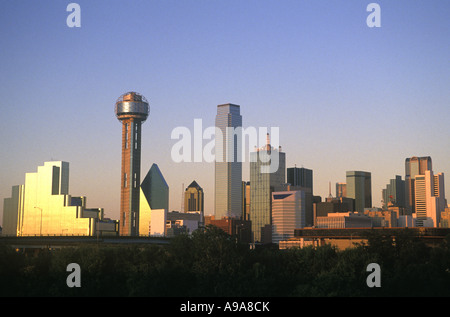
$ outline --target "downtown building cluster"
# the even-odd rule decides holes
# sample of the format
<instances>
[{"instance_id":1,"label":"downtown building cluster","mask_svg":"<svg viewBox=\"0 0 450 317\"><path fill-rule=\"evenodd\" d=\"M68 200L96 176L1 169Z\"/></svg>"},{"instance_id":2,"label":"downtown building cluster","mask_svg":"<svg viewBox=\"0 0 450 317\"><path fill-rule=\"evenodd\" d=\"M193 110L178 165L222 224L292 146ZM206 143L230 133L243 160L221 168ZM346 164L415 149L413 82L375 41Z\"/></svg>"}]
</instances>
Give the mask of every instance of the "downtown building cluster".
<instances>
[{"instance_id":1,"label":"downtown building cluster","mask_svg":"<svg viewBox=\"0 0 450 317\"><path fill-rule=\"evenodd\" d=\"M245 234L249 243L256 244L282 243L294 238L295 229L308 228L336 229L385 227L393 228L416 227L449 227L449 208L445 198L444 173L433 173L431 157L413 157L405 159L405 179L397 175L382 190L383 199L381 208L373 207L371 171L346 171L346 181L336 183L336 195L332 196L330 187L329 196L324 198L314 195L313 182L313 172L310 168L286 167L286 153L282 151L281 146L273 147L268 134L266 144L250 153L250 181L242 181L242 162L236 159L229 162L220 161L215 163L215 200L214 221L236 222L236 225L229 225L228 233L242 235L236 228L250 230L250 234ZM237 129L242 126L242 118L239 105L226 104L217 106L216 126L224 135L220 146L235 151L240 136L226 135L227 128ZM270 172L263 172L261 166L270 165L270 161L260 159L261 154L268 154L272 158L276 155L278 169ZM234 156L227 153L228 157Z\"/></svg>"},{"instance_id":2,"label":"downtown building cluster","mask_svg":"<svg viewBox=\"0 0 450 317\"><path fill-rule=\"evenodd\" d=\"M250 244L285 244L294 237L295 229L310 228L338 229L384 227L449 227L449 210L445 196L443 173L433 173L431 157L413 157L405 159L405 179L397 174L382 191L382 207L373 207L371 173L366 171L346 171L345 182L336 183L336 195L331 195L331 183L328 197L323 198L314 194L313 170L304 167L286 166L286 154L281 147L271 144L271 135L266 135L265 144L255 148L248 154L249 162L238 158L238 147L242 142L242 135L228 131L242 127L242 117L239 104L218 104L215 126L221 133L216 139L216 151L219 155L214 164L214 210L205 210L205 197L203 189L194 179L184 190L181 211L169 211L169 187L158 165L153 164L141 183L141 126L149 114L149 103L143 96L134 92L126 92L116 102L115 112L122 125L122 152L119 221L105 218L103 208L87 208L85 196L70 196L69 191L69 162L47 162L38 168L37 173L26 173L25 185L13 186L11 197L4 200L3 217L3 235L26 236L55 235L84 235L88 236L105 235L170 237L182 233L189 233L208 225L214 225ZM242 164L249 164L249 180L244 180L242 174ZM275 169L270 168L276 158Z\"/></svg>"}]
</instances>

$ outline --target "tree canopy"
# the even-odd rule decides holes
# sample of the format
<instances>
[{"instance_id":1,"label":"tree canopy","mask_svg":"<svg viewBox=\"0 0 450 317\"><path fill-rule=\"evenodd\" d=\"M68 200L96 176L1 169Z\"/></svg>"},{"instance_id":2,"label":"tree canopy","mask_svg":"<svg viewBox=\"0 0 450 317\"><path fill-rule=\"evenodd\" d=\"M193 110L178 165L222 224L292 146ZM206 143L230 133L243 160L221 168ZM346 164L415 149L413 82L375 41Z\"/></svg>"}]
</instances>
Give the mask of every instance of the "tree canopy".
<instances>
[{"instance_id":1,"label":"tree canopy","mask_svg":"<svg viewBox=\"0 0 450 317\"><path fill-rule=\"evenodd\" d=\"M11 296L114 296L189 297L203 296L263 297L382 296L450 296L450 251L448 241L437 247L426 246L422 240L406 235L394 238L377 235L369 236L366 243L344 250L339 250L329 245L281 250L274 248L249 248L213 225L195 232L191 235L182 235L174 237L168 246L108 246L88 245L51 251L45 250L34 256L28 256L0 244L0 295L4 297ZM66 278L70 273L66 269L69 263L78 263L81 269L81 288L71 288L66 285ZM368 287L366 279L369 274L366 267L371 263L378 263L381 269L381 287Z\"/></svg>"}]
</instances>

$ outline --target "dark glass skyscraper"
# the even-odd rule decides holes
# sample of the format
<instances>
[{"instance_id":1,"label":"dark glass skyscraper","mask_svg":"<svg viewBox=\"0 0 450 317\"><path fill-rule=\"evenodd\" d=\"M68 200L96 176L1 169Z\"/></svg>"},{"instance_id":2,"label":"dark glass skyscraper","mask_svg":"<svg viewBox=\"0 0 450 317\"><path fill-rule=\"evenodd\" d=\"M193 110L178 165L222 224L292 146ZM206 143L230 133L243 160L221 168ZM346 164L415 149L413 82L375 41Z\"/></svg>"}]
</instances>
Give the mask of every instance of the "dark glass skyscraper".
<instances>
[{"instance_id":1,"label":"dark glass skyscraper","mask_svg":"<svg viewBox=\"0 0 450 317\"><path fill-rule=\"evenodd\" d=\"M293 167L291 168L287 168L287 183L291 185L290 190L300 190L304 191L304 198L303 198L305 206L303 212L305 217L304 221L304 225L308 226L312 226L314 221L313 208L313 171L310 169Z\"/></svg>"},{"instance_id":2,"label":"dark glass skyscraper","mask_svg":"<svg viewBox=\"0 0 450 317\"><path fill-rule=\"evenodd\" d=\"M387 184L385 189L383 189L382 194L383 202L383 206L386 210L390 203L393 205L393 206L403 208L405 207L405 182L400 176L396 175L395 179L391 179L389 184Z\"/></svg>"},{"instance_id":3,"label":"dark glass skyscraper","mask_svg":"<svg viewBox=\"0 0 450 317\"><path fill-rule=\"evenodd\" d=\"M145 196L148 203L151 209L162 209L169 210L169 187L159 168L157 164L152 164L150 169L143 181L141 185L142 191Z\"/></svg>"},{"instance_id":4,"label":"dark glass skyscraper","mask_svg":"<svg viewBox=\"0 0 450 317\"><path fill-rule=\"evenodd\" d=\"M371 173L362 171L347 171L346 175L347 193L347 197L355 199L355 211L363 212L365 208L372 208L371 181Z\"/></svg>"},{"instance_id":5,"label":"dark glass skyscraper","mask_svg":"<svg viewBox=\"0 0 450 317\"><path fill-rule=\"evenodd\" d=\"M298 186L311 189L311 193L313 190L313 171L309 169L293 167L294 168L287 168L287 183L288 183L292 186Z\"/></svg>"}]
</instances>

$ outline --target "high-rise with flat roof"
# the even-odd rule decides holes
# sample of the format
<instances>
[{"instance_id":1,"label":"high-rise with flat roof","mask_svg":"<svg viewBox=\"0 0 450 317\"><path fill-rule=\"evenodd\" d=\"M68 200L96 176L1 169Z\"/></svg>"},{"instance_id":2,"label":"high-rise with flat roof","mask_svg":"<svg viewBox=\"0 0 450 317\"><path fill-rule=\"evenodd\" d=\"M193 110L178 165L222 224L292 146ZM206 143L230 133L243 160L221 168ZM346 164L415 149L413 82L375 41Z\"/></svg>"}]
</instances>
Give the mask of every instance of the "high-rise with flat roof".
<instances>
[{"instance_id":1,"label":"high-rise with flat roof","mask_svg":"<svg viewBox=\"0 0 450 317\"><path fill-rule=\"evenodd\" d=\"M363 212L365 208L372 208L371 179L371 173L363 171L347 171L346 174L347 193L347 197L355 199L355 211Z\"/></svg>"},{"instance_id":2,"label":"high-rise with flat roof","mask_svg":"<svg viewBox=\"0 0 450 317\"><path fill-rule=\"evenodd\" d=\"M292 191L272 192L272 243L279 243L280 241L287 240L294 237L294 230L305 227L305 192L301 190L296 191Z\"/></svg>"},{"instance_id":3,"label":"high-rise with flat roof","mask_svg":"<svg viewBox=\"0 0 450 317\"><path fill-rule=\"evenodd\" d=\"M414 184L415 192L415 206L416 226L430 226L437 227L439 226L441 213L445 211L445 194L443 186L444 182L444 178L443 173L441 173L434 175L433 171L429 170L425 170L424 175L416 175Z\"/></svg>"},{"instance_id":4,"label":"high-rise with flat roof","mask_svg":"<svg viewBox=\"0 0 450 317\"><path fill-rule=\"evenodd\" d=\"M290 186L290 190L302 190L305 196L304 200L305 204L305 207L303 211L305 215L305 222L306 226L312 226L314 222L313 215L313 170L305 168L292 167L287 169L287 182Z\"/></svg>"},{"instance_id":5,"label":"high-rise with flat roof","mask_svg":"<svg viewBox=\"0 0 450 317\"><path fill-rule=\"evenodd\" d=\"M215 122L216 128L216 132L220 132L221 136L216 134L215 147L216 154L215 169L215 218L220 219L226 217L240 218L242 215L242 157L238 157L242 150L237 148L241 144L242 138L242 133L236 128L242 128L242 117L240 114L240 106L232 104L217 105L217 113Z\"/></svg>"},{"instance_id":6,"label":"high-rise with flat roof","mask_svg":"<svg viewBox=\"0 0 450 317\"><path fill-rule=\"evenodd\" d=\"M305 188L309 188L312 193L313 189L313 171L310 169L304 168L290 167L292 168L287 168L287 183L288 183L292 186L297 186Z\"/></svg>"},{"instance_id":7,"label":"high-rise with flat roof","mask_svg":"<svg viewBox=\"0 0 450 317\"><path fill-rule=\"evenodd\" d=\"M388 206L393 206L403 208L405 207L405 181L397 174L394 179L391 179L389 184L387 184L385 189L382 190L383 206L384 209L387 210Z\"/></svg>"},{"instance_id":8,"label":"high-rise with flat roof","mask_svg":"<svg viewBox=\"0 0 450 317\"><path fill-rule=\"evenodd\" d=\"M338 198L343 197L347 197L346 183L339 182L337 183L336 184L336 197Z\"/></svg>"}]
</instances>

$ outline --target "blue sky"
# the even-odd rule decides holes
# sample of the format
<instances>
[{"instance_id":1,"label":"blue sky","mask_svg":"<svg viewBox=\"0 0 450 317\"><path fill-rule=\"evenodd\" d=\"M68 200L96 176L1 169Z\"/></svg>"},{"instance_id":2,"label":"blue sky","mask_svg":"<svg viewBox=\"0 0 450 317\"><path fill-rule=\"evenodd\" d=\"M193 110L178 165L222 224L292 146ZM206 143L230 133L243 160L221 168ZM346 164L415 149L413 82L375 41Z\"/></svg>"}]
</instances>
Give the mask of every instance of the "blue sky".
<instances>
[{"instance_id":1,"label":"blue sky","mask_svg":"<svg viewBox=\"0 0 450 317\"><path fill-rule=\"evenodd\" d=\"M69 28L66 24L68 1L24 1L3 1L0 13L0 89L3 99L0 103L3 121L0 127L0 199L9 197L12 185L23 184L26 172L35 172L44 161L61 160L70 162L70 194L86 195L88 207L103 207L108 217L117 219L120 193L120 147L121 127L114 115L114 102L122 93L132 90L142 93L150 102L150 116L143 126L142 157L142 173L144 177L153 163L157 163L170 186L170 209L179 211L182 189L195 180L205 189L207 213L213 213L214 167L213 163L173 163L169 152L176 141L169 138L173 129L180 126L193 127L194 119L202 119L204 127L213 126L217 105L229 102L241 105L244 127L280 127L280 143L287 155L287 166L303 166L314 170L314 194L327 197L329 183L343 182L346 170L363 170L372 172L372 190L374 206L380 206L381 190L395 175L404 175L405 157L429 155L433 158L433 171L446 173L446 195L450 198L450 149L449 145L450 127L450 21L450 2L446 0L386 1L346 0L258 0L108 1L104 0L74 1L81 6L81 28ZM381 28L368 28L366 7L372 1L381 6ZM244 180L249 180L248 168L244 165Z\"/></svg>"}]
</instances>

